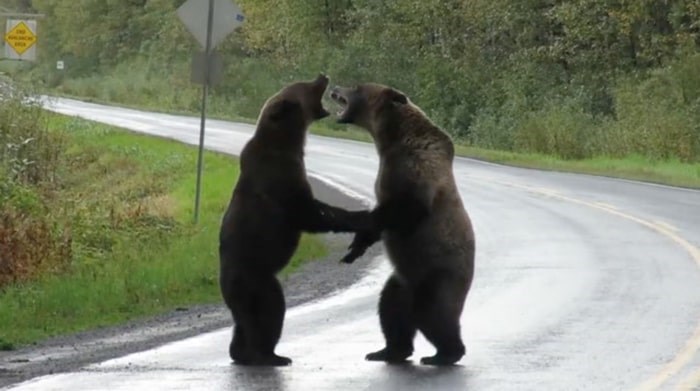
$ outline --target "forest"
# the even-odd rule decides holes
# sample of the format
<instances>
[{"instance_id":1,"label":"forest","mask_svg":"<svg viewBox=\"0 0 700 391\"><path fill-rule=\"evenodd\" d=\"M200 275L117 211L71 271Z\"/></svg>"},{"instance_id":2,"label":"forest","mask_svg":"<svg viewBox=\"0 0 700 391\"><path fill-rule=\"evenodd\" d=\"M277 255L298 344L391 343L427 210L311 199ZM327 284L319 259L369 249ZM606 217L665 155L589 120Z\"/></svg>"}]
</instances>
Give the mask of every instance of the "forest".
<instances>
[{"instance_id":1,"label":"forest","mask_svg":"<svg viewBox=\"0 0 700 391\"><path fill-rule=\"evenodd\" d=\"M235 0L246 16L246 23L216 49L223 55L226 69L223 82L212 90L212 111L254 119L264 99L290 80L313 77L322 70L338 84L371 81L392 85L409 95L433 120L466 145L509 151L542 153L564 159L638 156L655 161L700 162L700 0ZM39 29L40 60L29 73L32 79L63 93L174 111L196 111L199 106L199 89L189 81L191 54L199 47L174 13L184 0L2 0L6 9L44 14ZM59 71L54 68L57 60L64 60L67 69Z\"/></svg>"}]
</instances>

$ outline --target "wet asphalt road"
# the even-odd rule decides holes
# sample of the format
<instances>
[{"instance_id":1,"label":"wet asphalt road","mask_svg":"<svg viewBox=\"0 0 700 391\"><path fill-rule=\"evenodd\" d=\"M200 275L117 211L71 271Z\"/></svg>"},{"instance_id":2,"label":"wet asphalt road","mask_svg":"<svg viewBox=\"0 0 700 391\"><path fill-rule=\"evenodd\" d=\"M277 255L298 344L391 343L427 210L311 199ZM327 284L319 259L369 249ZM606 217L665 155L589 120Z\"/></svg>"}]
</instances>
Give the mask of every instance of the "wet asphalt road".
<instances>
[{"instance_id":1,"label":"wet asphalt road","mask_svg":"<svg viewBox=\"0 0 700 391\"><path fill-rule=\"evenodd\" d=\"M476 276L461 320L468 353L455 367L435 368L416 365L418 357L434 354L432 347L419 336L412 365L390 366L362 360L365 354L383 346L376 313L377 295L390 269L380 256L375 268L353 287L326 299L289 309L278 353L294 358L293 366L282 368L245 368L231 365L226 353L231 331L227 328L90 366L76 372L45 376L15 386L17 390L347 390L537 390L700 389L700 192L598 177L512 168L459 158L455 162L455 174L465 205L473 220L477 236ZM371 144L310 136L307 145L307 166L310 172L354 195L372 200L378 159ZM135 111L61 99L50 104L57 111L194 144L198 142L199 119ZM252 125L209 120L205 146L212 149L237 154L252 133Z\"/></svg>"}]
</instances>

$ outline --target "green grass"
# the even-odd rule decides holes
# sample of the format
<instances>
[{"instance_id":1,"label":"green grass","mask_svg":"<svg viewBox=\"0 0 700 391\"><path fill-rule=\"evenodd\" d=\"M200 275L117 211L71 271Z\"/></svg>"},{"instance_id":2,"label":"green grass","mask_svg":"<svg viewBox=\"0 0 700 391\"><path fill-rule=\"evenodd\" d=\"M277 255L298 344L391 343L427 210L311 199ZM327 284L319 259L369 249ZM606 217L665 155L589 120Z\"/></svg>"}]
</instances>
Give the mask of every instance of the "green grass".
<instances>
[{"instance_id":1,"label":"green grass","mask_svg":"<svg viewBox=\"0 0 700 391\"><path fill-rule=\"evenodd\" d=\"M130 319L164 312L181 306L219 302L217 245L219 224L237 176L237 159L221 154L206 152L199 225L192 222L196 159L196 149L176 142L127 132L106 126L55 115L49 120L52 130L72 132L61 177L63 187L53 194L51 215L58 221L66 221L73 231L73 258L69 272L58 274L48 273L37 280L10 285L0 289L0 350L9 349L57 335L120 323ZM293 260L283 273L290 273L304 261L323 257L327 251L318 237L305 236Z\"/></svg>"}]
</instances>

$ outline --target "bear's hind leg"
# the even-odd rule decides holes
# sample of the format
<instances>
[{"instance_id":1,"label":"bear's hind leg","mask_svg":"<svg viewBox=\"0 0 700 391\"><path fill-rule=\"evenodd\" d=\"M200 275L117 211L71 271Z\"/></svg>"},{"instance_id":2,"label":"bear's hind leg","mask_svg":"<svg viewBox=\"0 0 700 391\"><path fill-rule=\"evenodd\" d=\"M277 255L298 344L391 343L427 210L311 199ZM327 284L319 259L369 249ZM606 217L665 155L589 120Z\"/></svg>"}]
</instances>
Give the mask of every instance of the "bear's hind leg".
<instances>
[{"instance_id":1,"label":"bear's hind leg","mask_svg":"<svg viewBox=\"0 0 700 391\"><path fill-rule=\"evenodd\" d=\"M240 325L236 324L234 328L232 340L229 347L229 353L232 360L236 361L245 357L246 351L245 334L242 327Z\"/></svg>"},{"instance_id":2,"label":"bear's hind leg","mask_svg":"<svg viewBox=\"0 0 700 391\"><path fill-rule=\"evenodd\" d=\"M257 347L260 353L258 365L281 366L289 365L293 362L290 358L276 355L274 352L276 346L281 336L286 309L285 301L282 287L275 276L271 276L263 281L259 281L261 288L257 297L257 311L256 315L257 337Z\"/></svg>"},{"instance_id":3,"label":"bear's hind leg","mask_svg":"<svg viewBox=\"0 0 700 391\"><path fill-rule=\"evenodd\" d=\"M421 364L430 365L452 365L461 359L466 352L461 336L460 327L460 317L466 293L464 286L455 276L442 275L441 277L436 276L425 283L416 291L415 312L418 328L426 338L430 342L436 347L437 351L434 356L421 358Z\"/></svg>"},{"instance_id":4,"label":"bear's hind leg","mask_svg":"<svg viewBox=\"0 0 700 391\"><path fill-rule=\"evenodd\" d=\"M255 328L254 310L254 288L250 286L246 278L239 276L230 276L226 279L222 278L222 292L224 296L224 300L231 311L234 322L233 335L229 347L229 354L231 359L235 362L245 361L249 355L248 351L251 345L250 340L250 335L246 331Z\"/></svg>"},{"instance_id":5,"label":"bear's hind leg","mask_svg":"<svg viewBox=\"0 0 700 391\"><path fill-rule=\"evenodd\" d=\"M378 351L366 355L366 360L373 361L384 361L390 363L402 363L413 353L413 342L416 332L416 327L412 311L413 301L412 292L399 281L397 277L392 275L387 281L380 295L379 308L379 313L381 328L386 341L386 347Z\"/></svg>"},{"instance_id":6,"label":"bear's hind leg","mask_svg":"<svg viewBox=\"0 0 700 391\"><path fill-rule=\"evenodd\" d=\"M252 276L242 276L232 280L229 290L231 296L227 299L236 324L233 338L229 347L229 352L232 359L238 365L282 366L291 364L291 359L274 355L274 348L280 336L285 310L284 298L281 287L274 276L259 278Z\"/></svg>"}]
</instances>

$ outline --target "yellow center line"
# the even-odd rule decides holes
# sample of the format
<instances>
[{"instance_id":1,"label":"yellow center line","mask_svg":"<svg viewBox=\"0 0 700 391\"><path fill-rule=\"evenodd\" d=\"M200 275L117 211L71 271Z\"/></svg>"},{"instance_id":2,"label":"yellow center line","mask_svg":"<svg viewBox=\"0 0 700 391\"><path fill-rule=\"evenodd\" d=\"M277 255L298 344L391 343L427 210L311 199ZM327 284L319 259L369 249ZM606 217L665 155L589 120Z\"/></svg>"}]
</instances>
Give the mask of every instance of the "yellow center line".
<instances>
[{"instance_id":1,"label":"yellow center line","mask_svg":"<svg viewBox=\"0 0 700 391\"><path fill-rule=\"evenodd\" d=\"M559 194L557 191L487 178L481 178L486 181L525 190L531 192L604 211L611 214L640 224L668 238L686 250L700 268L700 249L692 244L676 233L677 229L669 224L650 221L619 211L613 206L598 202L588 202ZM700 323L692 335L674 358L663 366L660 371L634 389L641 390L651 390L656 389L674 375L681 371L693 358L700 348ZM686 381L694 386L700 385L700 369L692 374Z\"/></svg>"},{"instance_id":2,"label":"yellow center line","mask_svg":"<svg viewBox=\"0 0 700 391\"><path fill-rule=\"evenodd\" d=\"M606 203L600 202L595 202L595 206L596 205L600 206L604 208L613 210L618 209L614 206Z\"/></svg>"},{"instance_id":3,"label":"yellow center line","mask_svg":"<svg viewBox=\"0 0 700 391\"><path fill-rule=\"evenodd\" d=\"M663 226L672 231L677 232L680 230L676 227L666 222L657 220L655 223L661 226Z\"/></svg>"}]
</instances>

